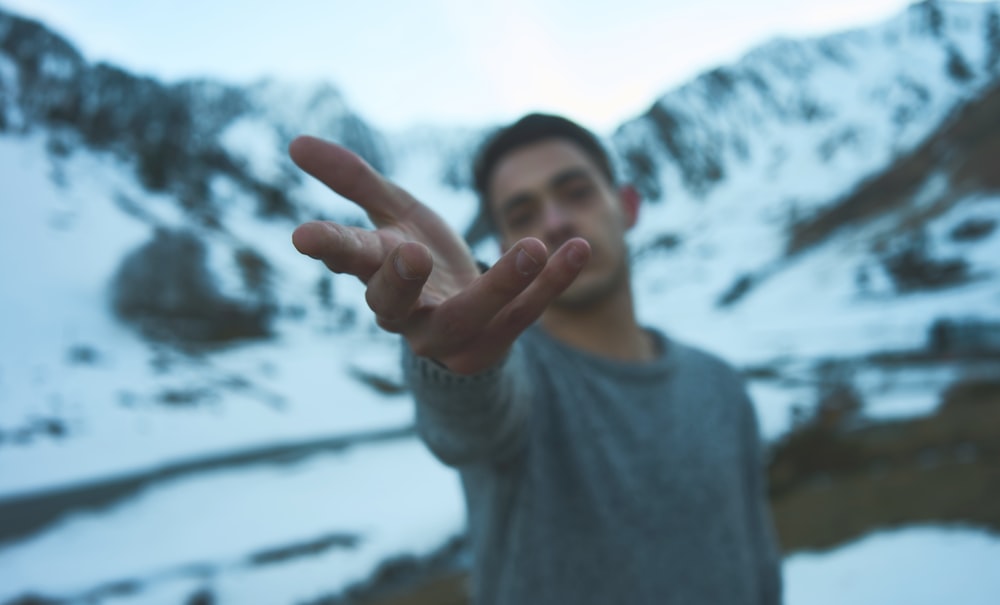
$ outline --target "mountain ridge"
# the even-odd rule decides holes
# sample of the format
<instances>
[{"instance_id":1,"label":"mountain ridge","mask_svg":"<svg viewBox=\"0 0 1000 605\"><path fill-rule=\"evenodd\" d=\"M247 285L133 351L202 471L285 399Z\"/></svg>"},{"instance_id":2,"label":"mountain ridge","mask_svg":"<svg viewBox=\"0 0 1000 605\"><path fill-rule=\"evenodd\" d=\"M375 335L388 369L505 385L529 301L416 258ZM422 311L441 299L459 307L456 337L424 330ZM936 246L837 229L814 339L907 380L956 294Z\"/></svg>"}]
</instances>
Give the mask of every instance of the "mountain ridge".
<instances>
[{"instance_id":1,"label":"mountain ridge","mask_svg":"<svg viewBox=\"0 0 1000 605\"><path fill-rule=\"evenodd\" d=\"M468 187L468 158L487 130L418 129L402 135L382 133L347 105L334 85L295 86L270 80L243 87L205 80L167 84L85 60L60 36L0 11L0 170L2 174L0 331L9 345L0 349L0 456L15 473L0 473L0 501L152 473L155 481L115 507L58 512L44 530L0 551L0 561L25 564L21 585L1 588L0 602L36 588L47 595L83 595L117 577L143 578L142 590L194 594L207 580L196 574L166 577L156 571L182 569L185 561L230 562L275 545L315 544L308 537L330 535L331 523L361 541L267 573L297 579L284 585L224 564L211 568L220 595L249 594L254 586L294 586L310 563L324 570L290 601L339 592L400 552L430 553L462 529L460 487L412 438L288 460L273 468L196 470L161 482L155 472L184 461L227 460L237 452L298 452L301 446L396 430L409 436L413 406L400 390L399 341L378 331L364 301L363 285L298 256L288 240L295 223L318 217L366 227L365 214L298 171L287 158L286 143L300 130L345 142L461 230L472 224L477 204ZM645 215L630 236L636 303L643 323L682 341L712 349L744 371L767 441L774 443L834 391L852 393L851 420L861 422L932 413L943 393L963 379L960 354L926 371L938 358L926 341L931 328L953 318L972 318L971 331L1000 319L1000 199L993 179L996 74L997 4L925 3L872 27L805 41L776 40L667 94L607 138L622 171L646 191ZM213 321L228 303L248 304L266 315L267 330L251 330L209 345L153 338L114 305L123 281L154 298L152 320ZM153 531L167 526L165 556L146 548L134 575L97 559L61 584L36 569L47 544L66 537L135 559L106 540L110 532ZM265 536L259 523L224 536L233 501L283 527ZM211 543L174 544L169 526L186 527L197 522ZM158 280L118 280L126 265ZM890 196L882 183L906 176L906 186ZM476 240L474 251L485 259L497 253ZM434 483L440 496L413 488ZM166 234L178 247L153 245ZM873 359L903 360L889 369Z\"/></svg>"}]
</instances>

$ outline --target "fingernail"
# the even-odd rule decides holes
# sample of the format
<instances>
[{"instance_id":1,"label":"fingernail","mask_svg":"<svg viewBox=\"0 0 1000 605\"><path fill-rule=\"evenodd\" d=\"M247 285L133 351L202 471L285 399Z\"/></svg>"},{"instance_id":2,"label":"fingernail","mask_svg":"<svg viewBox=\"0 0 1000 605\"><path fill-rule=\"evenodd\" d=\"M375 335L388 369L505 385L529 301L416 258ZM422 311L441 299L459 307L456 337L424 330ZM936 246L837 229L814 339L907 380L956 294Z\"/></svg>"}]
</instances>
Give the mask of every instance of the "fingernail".
<instances>
[{"instance_id":1,"label":"fingernail","mask_svg":"<svg viewBox=\"0 0 1000 605\"><path fill-rule=\"evenodd\" d=\"M570 264L575 268L581 267L586 263L587 257L581 246L572 246L567 253L567 258Z\"/></svg>"},{"instance_id":2,"label":"fingernail","mask_svg":"<svg viewBox=\"0 0 1000 605\"><path fill-rule=\"evenodd\" d=\"M407 264L400 254L397 254L394 260L394 267L400 277L405 280L410 281L418 279L419 275Z\"/></svg>"},{"instance_id":3,"label":"fingernail","mask_svg":"<svg viewBox=\"0 0 1000 605\"><path fill-rule=\"evenodd\" d=\"M537 272L541 264L523 249L518 252L516 259L516 269L523 275L531 275Z\"/></svg>"}]
</instances>

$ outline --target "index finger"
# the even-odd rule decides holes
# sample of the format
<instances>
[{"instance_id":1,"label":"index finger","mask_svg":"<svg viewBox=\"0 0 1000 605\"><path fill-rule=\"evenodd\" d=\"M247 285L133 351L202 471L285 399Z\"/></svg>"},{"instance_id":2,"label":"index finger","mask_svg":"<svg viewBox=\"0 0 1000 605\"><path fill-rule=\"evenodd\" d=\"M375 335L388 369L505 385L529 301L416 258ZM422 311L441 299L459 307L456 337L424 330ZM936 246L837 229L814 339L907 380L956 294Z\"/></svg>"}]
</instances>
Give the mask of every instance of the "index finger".
<instances>
[{"instance_id":1,"label":"index finger","mask_svg":"<svg viewBox=\"0 0 1000 605\"><path fill-rule=\"evenodd\" d=\"M364 210L375 225L382 226L391 222L396 217L405 213L416 201L404 191L384 178L362 158L344 147L311 136L299 136L289 144L289 153L294 162L306 172L340 195L356 203Z\"/></svg>"},{"instance_id":2,"label":"index finger","mask_svg":"<svg viewBox=\"0 0 1000 605\"><path fill-rule=\"evenodd\" d=\"M384 262L387 252L385 245L376 233L359 228L343 226L332 222L314 221L299 226L292 234L293 244L299 252L324 262L331 271L353 275L366 283Z\"/></svg>"}]
</instances>

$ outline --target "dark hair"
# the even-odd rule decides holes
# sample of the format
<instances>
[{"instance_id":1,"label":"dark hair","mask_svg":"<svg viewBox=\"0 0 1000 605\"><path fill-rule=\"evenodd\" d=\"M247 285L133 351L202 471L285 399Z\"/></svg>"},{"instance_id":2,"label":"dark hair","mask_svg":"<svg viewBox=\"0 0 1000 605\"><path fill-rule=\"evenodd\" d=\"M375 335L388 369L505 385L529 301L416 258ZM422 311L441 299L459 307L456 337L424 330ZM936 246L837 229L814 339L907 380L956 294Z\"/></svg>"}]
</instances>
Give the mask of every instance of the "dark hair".
<instances>
[{"instance_id":1,"label":"dark hair","mask_svg":"<svg viewBox=\"0 0 1000 605\"><path fill-rule=\"evenodd\" d=\"M595 163L610 184L614 185L615 179L610 157L597 137L590 131L576 123L560 116L536 113L532 113L505 127L501 128L488 137L477 153L473 169L474 186L479 198L480 206L476 223L469 235L475 234L474 238L478 239L495 229L489 205L488 191L493 171L504 156L516 149L549 139L565 139L579 146Z\"/></svg>"}]
</instances>

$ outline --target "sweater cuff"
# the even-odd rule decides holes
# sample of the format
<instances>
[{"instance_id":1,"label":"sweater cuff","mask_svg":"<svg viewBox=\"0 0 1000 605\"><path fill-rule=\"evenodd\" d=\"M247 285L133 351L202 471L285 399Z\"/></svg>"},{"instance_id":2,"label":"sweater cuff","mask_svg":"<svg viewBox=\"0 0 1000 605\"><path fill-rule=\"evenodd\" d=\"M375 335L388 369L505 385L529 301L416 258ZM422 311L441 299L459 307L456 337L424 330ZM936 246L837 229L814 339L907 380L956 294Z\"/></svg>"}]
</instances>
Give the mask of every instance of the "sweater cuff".
<instances>
[{"instance_id":1,"label":"sweater cuff","mask_svg":"<svg viewBox=\"0 0 1000 605\"><path fill-rule=\"evenodd\" d=\"M458 388L492 382L496 381L508 359L510 353L492 367L472 375L465 375L454 372L438 362L432 359L415 355L409 347L404 342L403 349L403 364L408 380L412 383L416 381L436 386L453 386Z\"/></svg>"}]
</instances>

